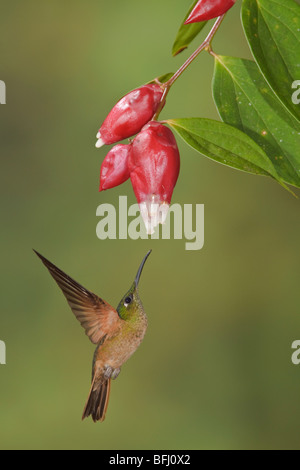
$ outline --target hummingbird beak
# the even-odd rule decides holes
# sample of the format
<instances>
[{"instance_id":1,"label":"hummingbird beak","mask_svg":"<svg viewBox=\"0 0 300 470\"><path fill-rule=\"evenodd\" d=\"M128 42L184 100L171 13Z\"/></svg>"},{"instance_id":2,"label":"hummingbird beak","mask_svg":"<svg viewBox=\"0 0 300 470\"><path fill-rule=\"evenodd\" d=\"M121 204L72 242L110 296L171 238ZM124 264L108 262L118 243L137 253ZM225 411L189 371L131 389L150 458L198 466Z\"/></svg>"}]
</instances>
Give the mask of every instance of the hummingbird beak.
<instances>
[{"instance_id":1,"label":"hummingbird beak","mask_svg":"<svg viewBox=\"0 0 300 470\"><path fill-rule=\"evenodd\" d=\"M140 266L137 274L135 280L135 285L137 289L139 283L142 272L145 264L152 251L153 250L150 250L145 257L142 262Z\"/></svg>"}]
</instances>

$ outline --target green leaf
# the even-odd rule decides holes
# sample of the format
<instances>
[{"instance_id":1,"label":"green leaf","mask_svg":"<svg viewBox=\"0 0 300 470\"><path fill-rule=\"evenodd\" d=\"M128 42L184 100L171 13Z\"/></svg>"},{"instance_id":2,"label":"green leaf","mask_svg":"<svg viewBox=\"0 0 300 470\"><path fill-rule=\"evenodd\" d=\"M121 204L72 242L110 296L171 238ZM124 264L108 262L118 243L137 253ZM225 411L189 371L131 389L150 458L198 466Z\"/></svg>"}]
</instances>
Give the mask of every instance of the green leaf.
<instances>
[{"instance_id":1,"label":"green leaf","mask_svg":"<svg viewBox=\"0 0 300 470\"><path fill-rule=\"evenodd\" d=\"M192 10L198 2L198 0L193 2L193 3L184 19L183 23L181 25L174 43L172 51L172 55L175 56L177 55L187 48L191 42L195 39L205 26L207 22L203 22L186 25L184 24L186 20L190 14Z\"/></svg>"},{"instance_id":2,"label":"green leaf","mask_svg":"<svg viewBox=\"0 0 300 470\"><path fill-rule=\"evenodd\" d=\"M293 115L300 119L300 106L293 103L292 98L293 91L292 86L294 82L300 78L300 6L293 0L244 0L242 12L242 17L244 29L251 49L255 59L263 75L280 99Z\"/></svg>"},{"instance_id":3,"label":"green leaf","mask_svg":"<svg viewBox=\"0 0 300 470\"><path fill-rule=\"evenodd\" d=\"M281 179L290 184L300 187L300 124L287 110L278 99L263 77L255 63L247 60L221 56L215 56L215 71L213 85L214 98L220 115L225 122L234 126L249 135L268 155Z\"/></svg>"},{"instance_id":4,"label":"green leaf","mask_svg":"<svg viewBox=\"0 0 300 470\"><path fill-rule=\"evenodd\" d=\"M281 183L281 181L273 165L265 153L249 136L230 125L217 121L201 118L185 118L165 121L183 138L183 140L196 150L205 156L220 163L243 171L260 175L270 176Z\"/></svg>"}]
</instances>

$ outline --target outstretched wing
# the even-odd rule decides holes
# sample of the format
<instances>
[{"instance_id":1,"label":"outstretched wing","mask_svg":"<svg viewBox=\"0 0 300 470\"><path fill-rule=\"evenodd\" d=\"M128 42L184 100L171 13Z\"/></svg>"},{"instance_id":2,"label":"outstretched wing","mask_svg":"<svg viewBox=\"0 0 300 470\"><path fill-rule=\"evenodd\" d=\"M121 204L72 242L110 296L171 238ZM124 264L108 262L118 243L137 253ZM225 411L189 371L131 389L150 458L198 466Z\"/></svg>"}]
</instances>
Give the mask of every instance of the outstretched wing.
<instances>
[{"instance_id":1,"label":"outstretched wing","mask_svg":"<svg viewBox=\"0 0 300 470\"><path fill-rule=\"evenodd\" d=\"M58 285L61 289L77 319L78 319L92 343L97 344L106 337L112 337L117 333L122 321L114 308L96 295L86 289L50 262L40 254L34 250L37 255L43 262Z\"/></svg>"}]
</instances>

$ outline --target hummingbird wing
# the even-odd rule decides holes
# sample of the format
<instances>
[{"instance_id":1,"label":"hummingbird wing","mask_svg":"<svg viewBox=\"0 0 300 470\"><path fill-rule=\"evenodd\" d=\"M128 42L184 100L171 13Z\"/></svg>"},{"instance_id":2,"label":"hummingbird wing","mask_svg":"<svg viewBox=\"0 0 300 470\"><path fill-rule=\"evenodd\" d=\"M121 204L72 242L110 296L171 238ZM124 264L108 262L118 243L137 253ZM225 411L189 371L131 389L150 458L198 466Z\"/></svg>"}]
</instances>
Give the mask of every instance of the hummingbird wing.
<instances>
[{"instance_id":1,"label":"hummingbird wing","mask_svg":"<svg viewBox=\"0 0 300 470\"><path fill-rule=\"evenodd\" d=\"M34 250L37 255L42 261L62 291L68 302L74 314L81 324L92 343L97 344L102 340L116 335L122 322L117 312L112 306L96 295L86 289L54 265L40 254Z\"/></svg>"}]
</instances>

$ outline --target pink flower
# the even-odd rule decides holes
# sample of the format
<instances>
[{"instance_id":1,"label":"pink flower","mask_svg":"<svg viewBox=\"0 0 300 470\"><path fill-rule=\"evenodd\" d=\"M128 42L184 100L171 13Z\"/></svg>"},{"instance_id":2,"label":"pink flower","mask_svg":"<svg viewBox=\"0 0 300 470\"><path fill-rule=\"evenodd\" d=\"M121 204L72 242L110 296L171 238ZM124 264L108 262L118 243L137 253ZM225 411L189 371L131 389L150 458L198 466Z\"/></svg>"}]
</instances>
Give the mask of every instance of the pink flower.
<instances>
[{"instance_id":1,"label":"pink flower","mask_svg":"<svg viewBox=\"0 0 300 470\"><path fill-rule=\"evenodd\" d=\"M194 23L198 22L205 21L221 16L224 14L235 4L236 0L199 0L199 1L194 8L185 23L186 24Z\"/></svg>"},{"instance_id":2,"label":"pink flower","mask_svg":"<svg viewBox=\"0 0 300 470\"><path fill-rule=\"evenodd\" d=\"M159 105L163 94L163 90L161 86L157 84L148 84L134 90L125 96L115 105L106 118L101 127L97 135L97 140L96 147L99 148L105 144L112 144L133 136L139 132L145 124L151 120L155 114Z\"/></svg>"},{"instance_id":3,"label":"pink flower","mask_svg":"<svg viewBox=\"0 0 300 470\"><path fill-rule=\"evenodd\" d=\"M129 179L130 175L128 167L128 159L131 149L131 145L126 145L118 144L108 153L103 162L101 167L100 184L100 191L109 189L117 186L123 183Z\"/></svg>"},{"instance_id":4,"label":"pink flower","mask_svg":"<svg viewBox=\"0 0 300 470\"><path fill-rule=\"evenodd\" d=\"M144 127L134 140L132 144L132 149L130 153L128 162L131 181L148 234L153 233L156 226L160 223L164 223L168 213L174 188L178 179L180 168L180 157L179 152L175 138L171 130L159 122L153 121Z\"/></svg>"},{"instance_id":5,"label":"pink flower","mask_svg":"<svg viewBox=\"0 0 300 470\"><path fill-rule=\"evenodd\" d=\"M179 175L180 167L180 156L176 141L172 131L161 123L153 121L146 125L136 137L130 145L116 145L107 155L104 160L101 168L100 185L100 191L112 188L121 184L127 180L130 176L132 184L148 234L152 234L157 225L166 221L173 192L175 186Z\"/></svg>"}]
</instances>

